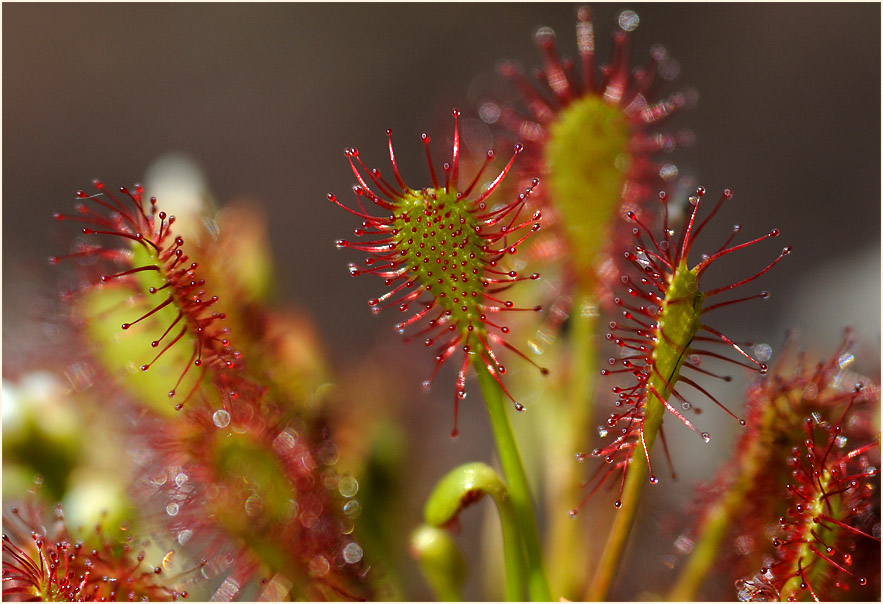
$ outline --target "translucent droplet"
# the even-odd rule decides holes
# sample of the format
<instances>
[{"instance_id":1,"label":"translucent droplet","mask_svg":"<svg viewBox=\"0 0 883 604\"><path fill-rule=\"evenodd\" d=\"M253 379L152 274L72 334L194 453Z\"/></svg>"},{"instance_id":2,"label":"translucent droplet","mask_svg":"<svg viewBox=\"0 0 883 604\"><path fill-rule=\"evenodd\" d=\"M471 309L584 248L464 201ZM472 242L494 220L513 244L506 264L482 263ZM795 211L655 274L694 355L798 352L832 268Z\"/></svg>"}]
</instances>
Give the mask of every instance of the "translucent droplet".
<instances>
[{"instance_id":1,"label":"translucent droplet","mask_svg":"<svg viewBox=\"0 0 883 604\"><path fill-rule=\"evenodd\" d=\"M681 404L683 410L689 410L692 408L692 404L690 402L686 402L686 401Z\"/></svg>"},{"instance_id":2,"label":"translucent droplet","mask_svg":"<svg viewBox=\"0 0 883 604\"><path fill-rule=\"evenodd\" d=\"M554 40L556 36L555 31L551 28L547 26L543 26L538 28L535 34L535 38L537 42L541 43L545 41L550 41Z\"/></svg>"},{"instance_id":3,"label":"translucent droplet","mask_svg":"<svg viewBox=\"0 0 883 604\"><path fill-rule=\"evenodd\" d=\"M177 537L177 542L182 545L186 544L192 536L193 532L189 529L185 529L178 532Z\"/></svg>"},{"instance_id":4,"label":"translucent droplet","mask_svg":"<svg viewBox=\"0 0 883 604\"><path fill-rule=\"evenodd\" d=\"M273 441L272 448L281 454L285 454L293 449L297 443L298 435L295 431L290 428L287 428L279 433Z\"/></svg>"},{"instance_id":5,"label":"translucent droplet","mask_svg":"<svg viewBox=\"0 0 883 604\"><path fill-rule=\"evenodd\" d=\"M847 442L847 437L842 435L835 437L835 443L838 448L843 448L846 446Z\"/></svg>"},{"instance_id":6,"label":"translucent droplet","mask_svg":"<svg viewBox=\"0 0 883 604\"><path fill-rule=\"evenodd\" d=\"M618 17L618 26L625 31L629 32L633 31L638 27L640 20L638 14L631 10L625 10L620 13Z\"/></svg>"},{"instance_id":7,"label":"translucent droplet","mask_svg":"<svg viewBox=\"0 0 883 604\"><path fill-rule=\"evenodd\" d=\"M754 549L754 542L753 538L749 535L740 535L735 541L735 545L736 549L740 555L745 556L749 555Z\"/></svg>"},{"instance_id":8,"label":"translucent droplet","mask_svg":"<svg viewBox=\"0 0 883 604\"><path fill-rule=\"evenodd\" d=\"M598 433L601 438L603 438L607 436L608 432L608 430L602 426L598 425Z\"/></svg>"},{"instance_id":9,"label":"translucent droplet","mask_svg":"<svg viewBox=\"0 0 883 604\"><path fill-rule=\"evenodd\" d=\"M176 516L179 512L179 504L172 502L174 503L169 503L166 507L166 514L172 517Z\"/></svg>"},{"instance_id":10,"label":"translucent droplet","mask_svg":"<svg viewBox=\"0 0 883 604\"><path fill-rule=\"evenodd\" d=\"M163 567L167 570L170 568L173 563L174 556L175 554L174 550L170 550L163 556L162 563Z\"/></svg>"},{"instance_id":11,"label":"translucent droplet","mask_svg":"<svg viewBox=\"0 0 883 604\"><path fill-rule=\"evenodd\" d=\"M359 488L359 484L357 480L350 476L346 476L341 478L338 484L338 490L343 497L350 498L356 495Z\"/></svg>"},{"instance_id":12,"label":"translucent droplet","mask_svg":"<svg viewBox=\"0 0 883 604\"><path fill-rule=\"evenodd\" d=\"M754 352L757 360L761 362L765 362L769 360L772 354L772 348L768 344L764 343L759 343L754 348Z\"/></svg>"},{"instance_id":13,"label":"translucent droplet","mask_svg":"<svg viewBox=\"0 0 883 604\"><path fill-rule=\"evenodd\" d=\"M186 483L189 478L187 474L182 472L176 475L175 480L176 485L180 488L181 487Z\"/></svg>"},{"instance_id":14,"label":"translucent droplet","mask_svg":"<svg viewBox=\"0 0 883 604\"><path fill-rule=\"evenodd\" d=\"M668 181L677 178L678 174L678 168L673 164L666 164L661 167L659 171L659 175L662 179Z\"/></svg>"},{"instance_id":15,"label":"translucent droplet","mask_svg":"<svg viewBox=\"0 0 883 604\"><path fill-rule=\"evenodd\" d=\"M704 431L701 435L703 439L706 443L710 442L711 438L709 433L705 432Z\"/></svg>"},{"instance_id":16,"label":"translucent droplet","mask_svg":"<svg viewBox=\"0 0 883 604\"><path fill-rule=\"evenodd\" d=\"M248 497L244 505L245 512L249 517L253 517L259 515L263 510L263 502L259 495L254 494Z\"/></svg>"},{"instance_id":17,"label":"translucent droplet","mask_svg":"<svg viewBox=\"0 0 883 604\"><path fill-rule=\"evenodd\" d=\"M499 105L492 101L485 101L479 108L479 117L486 123L491 124L496 122L499 118L501 114L501 109Z\"/></svg>"},{"instance_id":18,"label":"translucent droplet","mask_svg":"<svg viewBox=\"0 0 883 604\"><path fill-rule=\"evenodd\" d=\"M308 567L311 574L317 577L321 577L328 573L330 569L330 565L327 559L323 556L317 555L309 562Z\"/></svg>"},{"instance_id":19,"label":"translucent droplet","mask_svg":"<svg viewBox=\"0 0 883 604\"><path fill-rule=\"evenodd\" d=\"M344 504L343 509L344 514L349 518L354 518L358 517L361 511L361 506L357 500L349 500Z\"/></svg>"},{"instance_id":20,"label":"translucent droplet","mask_svg":"<svg viewBox=\"0 0 883 604\"><path fill-rule=\"evenodd\" d=\"M238 581L231 577L227 577L218 589L211 595L211 601L218 602L229 602L233 600L239 592L240 588Z\"/></svg>"},{"instance_id":21,"label":"translucent droplet","mask_svg":"<svg viewBox=\"0 0 883 604\"><path fill-rule=\"evenodd\" d=\"M229 413L223 409L219 409L214 412L212 416L212 420L214 425L219 428L223 428L229 425L231 417Z\"/></svg>"},{"instance_id":22,"label":"translucent droplet","mask_svg":"<svg viewBox=\"0 0 883 604\"><path fill-rule=\"evenodd\" d=\"M782 600L779 591L771 582L772 576L768 569L761 569L767 572L755 574L750 580L743 579L736 582L736 587L740 589L739 598L745 598L741 601L768 602L777 602Z\"/></svg>"},{"instance_id":23,"label":"translucent droplet","mask_svg":"<svg viewBox=\"0 0 883 604\"><path fill-rule=\"evenodd\" d=\"M694 541L690 537L685 534L681 534L676 541L674 545L677 551L684 555L689 554L693 550L694 546Z\"/></svg>"},{"instance_id":24,"label":"translucent droplet","mask_svg":"<svg viewBox=\"0 0 883 604\"><path fill-rule=\"evenodd\" d=\"M842 369L844 369L853 363L855 359L851 353L847 353L842 355L838 358L838 366Z\"/></svg>"},{"instance_id":25,"label":"translucent droplet","mask_svg":"<svg viewBox=\"0 0 883 604\"><path fill-rule=\"evenodd\" d=\"M94 368L89 363L83 362L77 362L70 365L65 373L66 376L75 390L80 391L85 390L92 386L96 372Z\"/></svg>"},{"instance_id":26,"label":"translucent droplet","mask_svg":"<svg viewBox=\"0 0 883 604\"><path fill-rule=\"evenodd\" d=\"M347 563L352 564L358 563L362 559L363 551L361 547L356 542L349 542L343 549L342 554L343 558Z\"/></svg>"}]
</instances>

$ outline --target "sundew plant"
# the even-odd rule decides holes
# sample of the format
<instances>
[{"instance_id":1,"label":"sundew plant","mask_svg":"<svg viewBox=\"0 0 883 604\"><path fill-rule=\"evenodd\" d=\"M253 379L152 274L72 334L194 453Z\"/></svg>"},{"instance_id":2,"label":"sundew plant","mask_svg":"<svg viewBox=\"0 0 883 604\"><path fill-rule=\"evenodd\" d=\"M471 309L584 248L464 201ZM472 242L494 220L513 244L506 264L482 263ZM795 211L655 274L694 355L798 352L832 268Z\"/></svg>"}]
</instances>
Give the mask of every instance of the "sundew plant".
<instances>
[{"instance_id":1,"label":"sundew plant","mask_svg":"<svg viewBox=\"0 0 883 604\"><path fill-rule=\"evenodd\" d=\"M4 8L4 200L2 596L14 601L149 600L201 601L379 600L458 601L871 601L880 599L880 6L872 4L227 4L6 4Z\"/></svg>"}]
</instances>

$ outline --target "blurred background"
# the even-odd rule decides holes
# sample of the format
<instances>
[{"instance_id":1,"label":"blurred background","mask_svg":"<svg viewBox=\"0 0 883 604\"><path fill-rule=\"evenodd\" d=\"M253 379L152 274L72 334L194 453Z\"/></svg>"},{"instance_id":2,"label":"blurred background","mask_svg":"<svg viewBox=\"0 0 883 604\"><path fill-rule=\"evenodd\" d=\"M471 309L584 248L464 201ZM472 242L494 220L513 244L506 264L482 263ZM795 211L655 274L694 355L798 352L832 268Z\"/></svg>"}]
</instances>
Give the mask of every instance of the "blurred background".
<instances>
[{"instance_id":1,"label":"blurred background","mask_svg":"<svg viewBox=\"0 0 883 604\"><path fill-rule=\"evenodd\" d=\"M493 144L494 129L474 119L484 90L507 87L493 72L499 59L514 59L529 68L542 63L531 37L538 25L555 28L561 53L575 55L574 4L110 4L3 4L3 357L5 378L26 370L57 335L52 323L63 271L48 265L47 257L67 251L71 231L51 220L52 213L70 211L75 192L99 177L113 187L146 181L150 167L169 153L180 153L201 170L206 193L220 206L233 200L251 199L266 215L276 271L275 302L300 308L314 319L326 351L338 372L347 372L363 354L402 348L388 312L374 318L365 301L383 291L378 278L349 278L345 265L359 256L334 249L334 239L349 236L356 223L325 199L329 191L348 201L353 177L342 150L357 145L368 165L387 169L385 128L394 129L400 171L412 187L428 182L420 135L427 131L443 146L451 130L450 108L459 107L470 121L474 145ZM696 89L698 104L666 124L664 130L692 130L696 143L669 156L689 183L704 185L713 199L726 187L736 195L705 235L711 248L738 222L747 238L781 228L779 240L734 257L723 279L749 276L788 244L795 251L757 286L773 291L768 301L715 316L715 325L727 333L771 345L774 356L788 329L797 328L803 345L830 355L847 325L855 326L860 342L855 370L879 377L880 323L880 6L876 4L658 4L593 4L599 60L605 62L620 11L634 9L641 19L633 35L633 65L642 65L652 44L662 43L679 65L678 77L661 92ZM450 389L440 387L402 412L413 427L415 457L439 462L412 478L424 490L457 462L490 457L488 432L480 405L463 405L460 440L450 441ZM677 453L681 476L706 478L726 451L725 445L700 459ZM395 370L413 374L413 392L431 369L431 357L421 350ZM690 477L663 490L663 504L678 505L690 499ZM702 420L713 424L724 414L707 413Z\"/></svg>"}]
</instances>

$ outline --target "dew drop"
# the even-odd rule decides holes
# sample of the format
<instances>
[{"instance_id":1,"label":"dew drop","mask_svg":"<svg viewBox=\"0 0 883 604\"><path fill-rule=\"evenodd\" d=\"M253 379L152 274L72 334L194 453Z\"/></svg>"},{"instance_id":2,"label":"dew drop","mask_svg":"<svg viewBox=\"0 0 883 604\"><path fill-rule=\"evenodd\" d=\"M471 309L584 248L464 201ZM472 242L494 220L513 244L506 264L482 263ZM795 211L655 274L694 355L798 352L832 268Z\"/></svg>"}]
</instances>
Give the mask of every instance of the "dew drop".
<instances>
[{"instance_id":1,"label":"dew drop","mask_svg":"<svg viewBox=\"0 0 883 604\"><path fill-rule=\"evenodd\" d=\"M620 13L617 20L620 28L627 32L632 32L638 27L640 20L638 14L631 10L625 10Z\"/></svg>"},{"instance_id":2,"label":"dew drop","mask_svg":"<svg viewBox=\"0 0 883 604\"><path fill-rule=\"evenodd\" d=\"M429 392L431 389L431 381L427 379L422 382L422 388L425 392Z\"/></svg>"},{"instance_id":3,"label":"dew drop","mask_svg":"<svg viewBox=\"0 0 883 604\"><path fill-rule=\"evenodd\" d=\"M169 503L166 507L166 514L172 517L176 516L179 512L179 505L176 503Z\"/></svg>"},{"instance_id":4,"label":"dew drop","mask_svg":"<svg viewBox=\"0 0 883 604\"><path fill-rule=\"evenodd\" d=\"M710 442L711 438L709 433L707 432L703 432L701 435L703 439L706 443Z\"/></svg>"},{"instance_id":5,"label":"dew drop","mask_svg":"<svg viewBox=\"0 0 883 604\"><path fill-rule=\"evenodd\" d=\"M215 426L219 428L223 428L227 427L230 423L231 417L228 411L224 409L218 409L213 413L212 417L212 421Z\"/></svg>"},{"instance_id":6,"label":"dew drop","mask_svg":"<svg viewBox=\"0 0 883 604\"><path fill-rule=\"evenodd\" d=\"M260 496L255 493L247 498L244 504L244 509L248 517L255 517L262 513L264 508L263 502Z\"/></svg>"},{"instance_id":7,"label":"dew drop","mask_svg":"<svg viewBox=\"0 0 883 604\"><path fill-rule=\"evenodd\" d=\"M556 35L553 29L549 27L544 26L537 29L535 35L535 39L537 43L543 45L547 45L553 43Z\"/></svg>"},{"instance_id":8,"label":"dew drop","mask_svg":"<svg viewBox=\"0 0 883 604\"><path fill-rule=\"evenodd\" d=\"M837 363L840 368L844 369L851 365L854 361L855 357L850 353L842 354L838 359Z\"/></svg>"},{"instance_id":9,"label":"dew drop","mask_svg":"<svg viewBox=\"0 0 883 604\"><path fill-rule=\"evenodd\" d=\"M354 477L346 476L341 478L338 484L338 489L341 495L346 498L350 498L356 495L359 489L359 483Z\"/></svg>"},{"instance_id":10,"label":"dew drop","mask_svg":"<svg viewBox=\"0 0 883 604\"><path fill-rule=\"evenodd\" d=\"M568 514L571 519L575 519L578 514L578 510L576 508L569 510Z\"/></svg>"},{"instance_id":11,"label":"dew drop","mask_svg":"<svg viewBox=\"0 0 883 604\"><path fill-rule=\"evenodd\" d=\"M649 481L652 484L658 484L659 481L657 477L655 476L650 476Z\"/></svg>"},{"instance_id":12,"label":"dew drop","mask_svg":"<svg viewBox=\"0 0 883 604\"><path fill-rule=\"evenodd\" d=\"M356 500L348 500L343 506L343 511L345 515L349 518L357 518L361 511L360 503Z\"/></svg>"},{"instance_id":13,"label":"dew drop","mask_svg":"<svg viewBox=\"0 0 883 604\"><path fill-rule=\"evenodd\" d=\"M622 506L622 502L620 500L616 500L614 503L614 507L619 510Z\"/></svg>"},{"instance_id":14,"label":"dew drop","mask_svg":"<svg viewBox=\"0 0 883 604\"><path fill-rule=\"evenodd\" d=\"M866 577L859 577L858 582L859 584L863 586L867 585L868 581Z\"/></svg>"},{"instance_id":15,"label":"dew drop","mask_svg":"<svg viewBox=\"0 0 883 604\"><path fill-rule=\"evenodd\" d=\"M347 563L352 564L358 563L363 558L363 550L356 542L349 542L343 549L342 554L343 558Z\"/></svg>"},{"instance_id":16,"label":"dew drop","mask_svg":"<svg viewBox=\"0 0 883 604\"><path fill-rule=\"evenodd\" d=\"M659 176L664 180L672 180L678 176L678 169L675 165L671 164L665 164L660 168L659 172Z\"/></svg>"},{"instance_id":17,"label":"dew drop","mask_svg":"<svg viewBox=\"0 0 883 604\"><path fill-rule=\"evenodd\" d=\"M764 362L769 360L772 354L772 348L768 344L764 343L759 343L754 348L754 352L756 357L758 361Z\"/></svg>"}]
</instances>

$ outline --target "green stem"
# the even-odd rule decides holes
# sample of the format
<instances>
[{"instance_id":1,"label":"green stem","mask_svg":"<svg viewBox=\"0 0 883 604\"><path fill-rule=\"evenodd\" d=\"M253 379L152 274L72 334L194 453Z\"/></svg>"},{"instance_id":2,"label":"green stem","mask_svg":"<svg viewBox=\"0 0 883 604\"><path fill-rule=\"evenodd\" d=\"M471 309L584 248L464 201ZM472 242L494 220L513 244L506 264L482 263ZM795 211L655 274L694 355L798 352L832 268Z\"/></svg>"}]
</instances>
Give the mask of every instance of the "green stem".
<instances>
[{"instance_id":1,"label":"green stem","mask_svg":"<svg viewBox=\"0 0 883 604\"><path fill-rule=\"evenodd\" d=\"M488 494L494 499L500 516L503 543L504 561L506 571L505 594L507 601L523 601L523 584L527 571L524 561L523 541L512 503L508 488L495 470L483 463L475 462L460 466L451 471L437 483L427 501L424 511L425 522L434 527L444 527L454 520L463 509L480 499L481 495Z\"/></svg>"},{"instance_id":2,"label":"green stem","mask_svg":"<svg viewBox=\"0 0 883 604\"><path fill-rule=\"evenodd\" d=\"M571 362L558 386L559 403L553 411L553 428L549 430L547 445L550 449L547 465L548 501L555 506L549 513L550 537L546 552L550 570L550 582L556 592L567 598L575 598L585 583L585 569L588 565L590 548L586 546L585 527L578 527L574 519L569 516L569 510L576 508L584 495L580 477L583 467L574 461L574 455L588 434L593 405L594 377L597 373L596 362L596 346L597 312L590 312L595 299L582 293L576 293L574 297L571 332L566 346Z\"/></svg>"},{"instance_id":3,"label":"green stem","mask_svg":"<svg viewBox=\"0 0 883 604\"><path fill-rule=\"evenodd\" d=\"M615 519L592 583L585 598L586 601L605 601L623 555L623 551L632 526L639 502L641 491L647 482L648 466L642 451L638 451L634 456L630 464L626 478L621 499L622 505L615 515Z\"/></svg>"},{"instance_id":4,"label":"green stem","mask_svg":"<svg viewBox=\"0 0 883 604\"><path fill-rule=\"evenodd\" d=\"M511 499L516 519L522 532L528 568L527 580L529 597L534 601L551 601L551 594L543 566L540 540L529 486L507 415L502 390L482 362L476 361L475 365L486 406L499 457Z\"/></svg>"},{"instance_id":5,"label":"green stem","mask_svg":"<svg viewBox=\"0 0 883 604\"><path fill-rule=\"evenodd\" d=\"M737 488L727 494L724 500L720 501L710 510L702 528L702 533L678 578L677 582L666 598L670 601L692 601L695 597L696 592L708 575L708 570L716 560L720 543L730 527L731 516L733 511L742 501L744 492Z\"/></svg>"},{"instance_id":6,"label":"green stem","mask_svg":"<svg viewBox=\"0 0 883 604\"><path fill-rule=\"evenodd\" d=\"M620 562L623 557L623 551L633 524L642 489L648 481L649 466L642 446L636 446L632 451L622 492L619 501L621 505L617 513L595 576L586 598L587 601L600 601L606 599ZM667 401L671 391L671 385L664 386L654 378L649 381L653 387L646 399L643 427L643 439L646 445L646 451L650 452L661 427L665 411L663 404L652 391L660 392Z\"/></svg>"},{"instance_id":7,"label":"green stem","mask_svg":"<svg viewBox=\"0 0 883 604\"><path fill-rule=\"evenodd\" d=\"M511 503L507 500L505 505L498 505L502 530L502 534L504 557L504 563L506 572L505 585L505 597L507 601L514 602L523 601L523 581L526 571L520 531Z\"/></svg>"}]
</instances>

